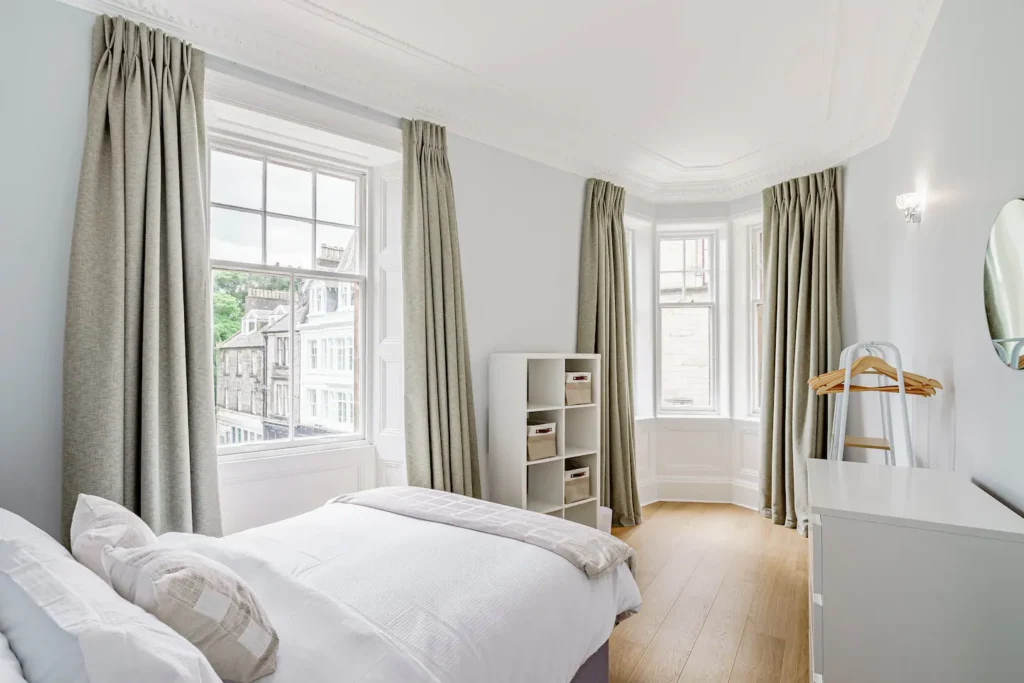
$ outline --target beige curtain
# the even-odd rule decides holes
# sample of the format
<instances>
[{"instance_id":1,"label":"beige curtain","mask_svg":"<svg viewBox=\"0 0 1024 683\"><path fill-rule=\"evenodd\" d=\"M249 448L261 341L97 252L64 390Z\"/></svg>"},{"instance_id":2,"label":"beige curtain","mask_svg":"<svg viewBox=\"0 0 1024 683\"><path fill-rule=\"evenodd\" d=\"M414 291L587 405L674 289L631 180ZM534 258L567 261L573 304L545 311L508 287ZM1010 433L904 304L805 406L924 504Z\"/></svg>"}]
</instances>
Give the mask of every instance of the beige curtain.
<instances>
[{"instance_id":1,"label":"beige curtain","mask_svg":"<svg viewBox=\"0 0 1024 683\"><path fill-rule=\"evenodd\" d=\"M117 18L98 17L94 32L90 102L70 262L64 360L64 456L63 519L65 539L78 492L104 496L138 512L158 533L174 530L219 535L220 525L215 437L205 194L205 131L203 113L204 54L161 32Z\"/></svg>"},{"instance_id":2,"label":"beige curtain","mask_svg":"<svg viewBox=\"0 0 1024 683\"><path fill-rule=\"evenodd\" d=\"M613 510L613 525L632 526L642 521L636 473L632 379L632 329L630 287L626 257L626 239L623 221L625 197L624 189L598 179L587 179L582 234L578 310L577 352L601 354L601 504Z\"/></svg>"},{"instance_id":3,"label":"beige curtain","mask_svg":"<svg viewBox=\"0 0 1024 683\"><path fill-rule=\"evenodd\" d=\"M843 169L838 167L783 183L764 191L763 237L765 304L762 344L762 433L761 502L763 515L805 534L808 516L807 459L826 457L831 402L825 397L817 397L806 384L810 378L837 367L840 353L841 258L843 234Z\"/></svg>"},{"instance_id":4,"label":"beige curtain","mask_svg":"<svg viewBox=\"0 0 1024 683\"><path fill-rule=\"evenodd\" d=\"M438 489L480 498L481 488L467 330L453 185L447 156L446 129L430 122L403 120L404 161L403 172L403 268L406 454L409 485Z\"/></svg>"}]
</instances>

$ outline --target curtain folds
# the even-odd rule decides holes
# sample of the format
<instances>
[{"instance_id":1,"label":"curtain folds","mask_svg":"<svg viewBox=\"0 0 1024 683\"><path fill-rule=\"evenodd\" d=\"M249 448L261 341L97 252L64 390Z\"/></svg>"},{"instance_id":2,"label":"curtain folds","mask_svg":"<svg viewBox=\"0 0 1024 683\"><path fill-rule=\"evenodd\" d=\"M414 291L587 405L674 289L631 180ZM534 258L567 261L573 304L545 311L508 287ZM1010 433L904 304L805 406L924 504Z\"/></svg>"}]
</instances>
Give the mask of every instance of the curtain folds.
<instances>
[{"instance_id":1,"label":"curtain folds","mask_svg":"<svg viewBox=\"0 0 1024 683\"><path fill-rule=\"evenodd\" d=\"M626 256L626 238L623 221L625 198L625 189L597 179L587 179L582 234L578 310L577 353L601 353L601 504L613 510L613 525L631 526L642 522L636 471L633 399L632 332L630 287Z\"/></svg>"},{"instance_id":2,"label":"curtain folds","mask_svg":"<svg viewBox=\"0 0 1024 683\"><path fill-rule=\"evenodd\" d=\"M482 496L465 309L453 184L447 154L446 130L442 127L425 121L403 120L403 265L406 453L409 485L442 490L475 497Z\"/></svg>"},{"instance_id":3,"label":"curtain folds","mask_svg":"<svg viewBox=\"0 0 1024 683\"><path fill-rule=\"evenodd\" d=\"M760 486L762 514L805 535L808 516L807 459L826 457L831 404L827 397L817 397L807 384L808 379L837 367L841 350L840 322L843 221L843 168L839 167L792 180L764 190L763 238L765 299L765 313L762 343L762 460Z\"/></svg>"},{"instance_id":4,"label":"curtain folds","mask_svg":"<svg viewBox=\"0 0 1024 683\"><path fill-rule=\"evenodd\" d=\"M70 262L64 360L64 430L63 533L66 538L78 492L104 496L134 510L159 533L174 530L219 535L220 526L213 398L213 374L205 188L206 135L203 113L204 53L158 31L117 18L98 17L94 32L91 92Z\"/></svg>"}]
</instances>

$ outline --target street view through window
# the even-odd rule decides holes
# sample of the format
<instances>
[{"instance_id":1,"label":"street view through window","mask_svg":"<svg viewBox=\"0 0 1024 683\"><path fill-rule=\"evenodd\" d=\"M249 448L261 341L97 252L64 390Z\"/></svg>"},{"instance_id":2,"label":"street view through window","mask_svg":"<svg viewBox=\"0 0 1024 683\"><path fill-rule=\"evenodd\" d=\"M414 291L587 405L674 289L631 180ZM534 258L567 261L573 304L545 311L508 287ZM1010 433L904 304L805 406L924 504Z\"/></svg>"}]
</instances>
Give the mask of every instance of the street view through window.
<instances>
[{"instance_id":1,"label":"street view through window","mask_svg":"<svg viewBox=\"0 0 1024 683\"><path fill-rule=\"evenodd\" d=\"M238 152L215 149L210 155L211 206L210 213L216 416L219 443L224 449L262 442L277 442L281 445L318 438L357 436L362 432L360 377L363 266L360 257L362 176L353 172L264 155L257 151Z\"/></svg>"}]
</instances>

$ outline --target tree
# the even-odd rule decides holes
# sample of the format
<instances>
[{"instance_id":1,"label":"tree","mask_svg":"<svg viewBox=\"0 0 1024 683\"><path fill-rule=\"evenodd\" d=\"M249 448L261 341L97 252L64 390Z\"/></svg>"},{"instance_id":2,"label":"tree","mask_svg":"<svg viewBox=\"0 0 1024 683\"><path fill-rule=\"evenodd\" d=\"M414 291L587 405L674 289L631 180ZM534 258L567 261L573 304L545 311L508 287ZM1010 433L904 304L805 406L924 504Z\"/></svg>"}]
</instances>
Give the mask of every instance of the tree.
<instances>
[{"instance_id":1,"label":"tree","mask_svg":"<svg viewBox=\"0 0 1024 683\"><path fill-rule=\"evenodd\" d=\"M239 317L244 309L245 299L249 289L262 289L278 291L289 291L289 277L284 276L238 272L234 271L215 271L214 276L214 294L221 293L229 295L235 299L239 307L238 311Z\"/></svg>"},{"instance_id":2,"label":"tree","mask_svg":"<svg viewBox=\"0 0 1024 683\"><path fill-rule=\"evenodd\" d=\"M213 310L214 314L213 325L215 345L227 340L239 331L242 314L242 306L234 295L224 291L215 291L213 295Z\"/></svg>"}]
</instances>

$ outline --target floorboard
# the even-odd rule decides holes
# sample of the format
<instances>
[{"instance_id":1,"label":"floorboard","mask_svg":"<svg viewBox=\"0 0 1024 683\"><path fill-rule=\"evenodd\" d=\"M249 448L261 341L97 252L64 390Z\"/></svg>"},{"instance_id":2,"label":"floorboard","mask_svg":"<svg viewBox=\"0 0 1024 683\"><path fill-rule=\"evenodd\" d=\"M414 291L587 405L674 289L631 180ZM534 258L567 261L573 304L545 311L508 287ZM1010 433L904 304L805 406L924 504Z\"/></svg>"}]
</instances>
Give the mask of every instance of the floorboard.
<instances>
[{"instance_id":1,"label":"floorboard","mask_svg":"<svg viewBox=\"0 0 1024 683\"><path fill-rule=\"evenodd\" d=\"M730 505L666 502L644 507L644 523L635 527L613 529L613 533L637 551L637 580L645 600L641 611L615 628L610 641L611 683L684 683L720 681L724 683L794 683L808 679L807 542L792 530L777 526L753 512Z\"/></svg>"}]
</instances>

